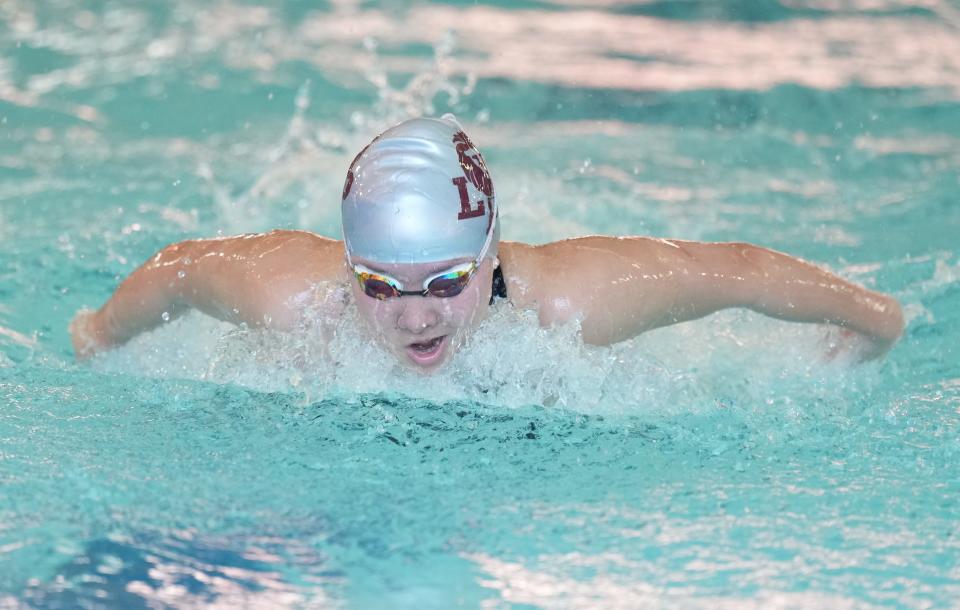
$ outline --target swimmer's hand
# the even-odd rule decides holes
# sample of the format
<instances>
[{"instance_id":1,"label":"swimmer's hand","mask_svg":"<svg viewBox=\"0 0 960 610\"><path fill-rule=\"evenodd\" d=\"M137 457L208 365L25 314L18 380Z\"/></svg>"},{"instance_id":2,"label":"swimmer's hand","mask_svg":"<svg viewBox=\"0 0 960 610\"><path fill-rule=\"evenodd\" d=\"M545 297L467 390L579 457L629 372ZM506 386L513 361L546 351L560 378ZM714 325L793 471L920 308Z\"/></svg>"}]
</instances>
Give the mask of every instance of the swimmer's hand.
<instances>
[{"instance_id":1,"label":"swimmer's hand","mask_svg":"<svg viewBox=\"0 0 960 610\"><path fill-rule=\"evenodd\" d=\"M878 306L871 309L872 313L881 315L871 315L855 320L861 324L861 328L856 329L843 326L830 326L825 341L825 361L843 361L853 363L859 363L882 358L900 339L905 329L905 320L901 305L894 297L873 292L872 297Z\"/></svg>"},{"instance_id":2,"label":"swimmer's hand","mask_svg":"<svg viewBox=\"0 0 960 610\"><path fill-rule=\"evenodd\" d=\"M842 362L859 363L881 358L889 351L899 338L899 334L892 339L878 336L869 336L847 328L830 327L822 342L825 350L824 360L828 362Z\"/></svg>"},{"instance_id":3,"label":"swimmer's hand","mask_svg":"<svg viewBox=\"0 0 960 610\"><path fill-rule=\"evenodd\" d=\"M103 341L97 311L85 309L77 313L68 326L76 359L80 361L88 359L97 353L103 351L109 347L107 343Z\"/></svg>"}]
</instances>

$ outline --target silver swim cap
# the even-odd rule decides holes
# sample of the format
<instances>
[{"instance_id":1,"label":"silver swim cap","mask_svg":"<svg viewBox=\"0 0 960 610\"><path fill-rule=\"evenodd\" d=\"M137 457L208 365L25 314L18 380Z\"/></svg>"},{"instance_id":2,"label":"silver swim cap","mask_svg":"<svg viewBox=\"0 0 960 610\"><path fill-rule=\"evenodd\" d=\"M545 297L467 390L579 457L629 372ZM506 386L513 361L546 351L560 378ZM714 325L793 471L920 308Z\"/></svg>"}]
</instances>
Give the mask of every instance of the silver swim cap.
<instances>
[{"instance_id":1,"label":"silver swim cap","mask_svg":"<svg viewBox=\"0 0 960 610\"><path fill-rule=\"evenodd\" d=\"M493 185L482 156L466 135L453 115L447 114L440 119L421 118L405 121L385 131L358 154L348 171L342 197L342 217L343 233L348 256L387 264L436 262L477 256L489 241L487 256L496 257L499 234Z\"/></svg>"}]
</instances>

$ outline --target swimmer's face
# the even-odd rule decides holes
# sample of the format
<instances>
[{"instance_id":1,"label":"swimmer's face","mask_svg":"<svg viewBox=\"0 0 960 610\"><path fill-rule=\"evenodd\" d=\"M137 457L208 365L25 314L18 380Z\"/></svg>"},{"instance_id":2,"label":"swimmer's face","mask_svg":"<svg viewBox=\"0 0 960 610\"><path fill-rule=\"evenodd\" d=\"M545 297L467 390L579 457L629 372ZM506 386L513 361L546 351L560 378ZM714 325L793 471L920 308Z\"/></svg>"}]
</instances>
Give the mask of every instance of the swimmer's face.
<instances>
[{"instance_id":1,"label":"swimmer's face","mask_svg":"<svg viewBox=\"0 0 960 610\"><path fill-rule=\"evenodd\" d=\"M407 295L382 300L366 295L351 273L352 292L361 315L380 342L408 366L425 373L436 371L448 361L488 312L492 280L493 264L487 257L474 274L464 290L456 296L447 298L429 296ZM398 264L384 264L358 259L354 261L402 282L404 290L420 290L426 278L465 262L470 259L455 259L438 263Z\"/></svg>"}]
</instances>

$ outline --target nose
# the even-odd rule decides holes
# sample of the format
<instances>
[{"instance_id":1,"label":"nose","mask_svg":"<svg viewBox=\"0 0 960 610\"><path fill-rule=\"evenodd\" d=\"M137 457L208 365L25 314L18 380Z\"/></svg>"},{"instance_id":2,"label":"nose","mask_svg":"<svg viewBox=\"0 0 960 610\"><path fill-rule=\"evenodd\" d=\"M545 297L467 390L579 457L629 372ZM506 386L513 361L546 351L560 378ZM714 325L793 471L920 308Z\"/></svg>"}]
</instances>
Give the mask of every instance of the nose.
<instances>
[{"instance_id":1,"label":"nose","mask_svg":"<svg viewBox=\"0 0 960 610\"><path fill-rule=\"evenodd\" d=\"M397 328L415 334L420 334L436 325L440 320L440 315L430 298L415 296L401 297L402 307L397 318Z\"/></svg>"}]
</instances>

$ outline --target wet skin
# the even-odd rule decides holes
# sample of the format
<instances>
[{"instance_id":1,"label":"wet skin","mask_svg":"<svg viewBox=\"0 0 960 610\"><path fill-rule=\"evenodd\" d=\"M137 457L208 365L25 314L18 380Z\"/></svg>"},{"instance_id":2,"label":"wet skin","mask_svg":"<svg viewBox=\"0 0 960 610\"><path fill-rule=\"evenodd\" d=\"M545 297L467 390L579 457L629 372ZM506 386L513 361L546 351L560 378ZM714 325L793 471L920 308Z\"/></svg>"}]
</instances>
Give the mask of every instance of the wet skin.
<instances>
[{"instance_id":1,"label":"wet skin","mask_svg":"<svg viewBox=\"0 0 960 610\"><path fill-rule=\"evenodd\" d=\"M351 290L359 311L370 333L403 363L422 372L432 372L443 366L462 345L472 331L487 314L494 265L490 258L486 258L471 278L465 289L457 296L446 298L430 296L405 295L381 300L365 294L357 281L351 281ZM401 281L406 290L419 289L426 278L470 259L454 259L437 263L407 264L382 264L358 258L356 262Z\"/></svg>"},{"instance_id":2,"label":"wet skin","mask_svg":"<svg viewBox=\"0 0 960 610\"><path fill-rule=\"evenodd\" d=\"M846 331L829 351L831 358L848 351L857 360L875 359L888 351L902 334L904 319L897 300L853 283L795 257L746 243L707 243L637 237L588 236L535 246L503 241L498 249L511 306L536 312L542 327L578 320L584 342L601 346L624 340L651 329L698 318L728 307L743 307L783 320L834 325ZM234 323L296 331L308 309L332 318L341 314L343 302L306 303L303 298L319 284L348 285L371 335L409 366L428 373L445 364L487 312L493 265L487 260L462 294L451 299L411 296L380 302L360 292L358 284L345 262L343 243L303 231L274 231L263 234L182 242L166 247L123 281L111 298L97 312L81 311L70 325L75 352L80 359L124 342L191 309ZM459 259L431 265L380 265L367 261L372 266L419 290L424 278ZM443 337L439 345L426 345L439 337Z\"/></svg>"}]
</instances>

